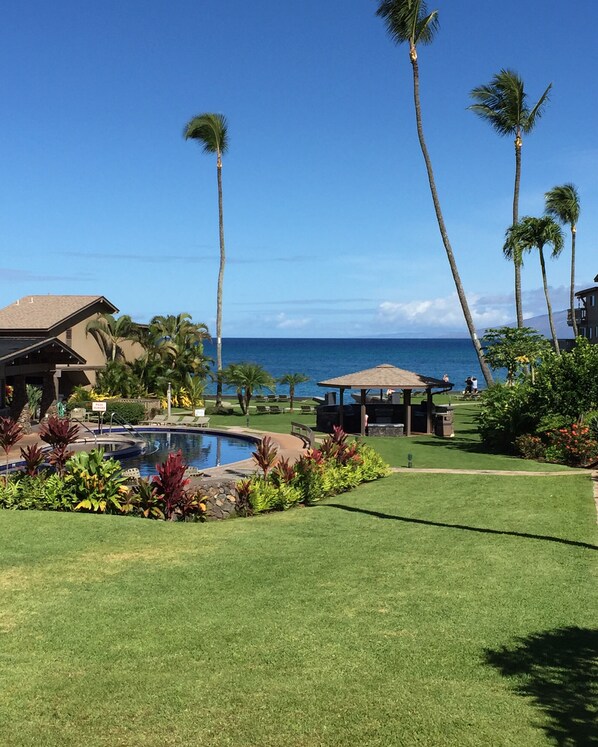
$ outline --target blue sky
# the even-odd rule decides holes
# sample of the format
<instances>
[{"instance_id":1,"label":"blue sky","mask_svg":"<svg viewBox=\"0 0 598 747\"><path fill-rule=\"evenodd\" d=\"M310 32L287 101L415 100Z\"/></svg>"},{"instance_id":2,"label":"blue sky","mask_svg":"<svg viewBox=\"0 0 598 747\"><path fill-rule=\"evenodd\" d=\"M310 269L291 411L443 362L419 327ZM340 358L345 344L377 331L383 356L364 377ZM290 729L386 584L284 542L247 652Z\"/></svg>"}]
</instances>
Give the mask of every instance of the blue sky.
<instances>
[{"instance_id":1,"label":"blue sky","mask_svg":"<svg viewBox=\"0 0 598 747\"><path fill-rule=\"evenodd\" d=\"M118 0L92 4L71 0L7 4L0 33L3 114L0 144L0 307L28 294L102 294L139 322L158 314L188 312L214 330L218 240L215 160L181 137L184 125L194 115L212 110L227 115L230 145L223 169L227 261L224 296L224 336L286 337L467 336L435 220L414 124L411 70L406 49L390 42L373 0L305 0L295 4L273 0ZM545 190L570 181L579 188L583 207L578 233L578 289L592 284L598 269L595 238L598 227L598 99L596 95L598 2L580 0L571 14L553 0L503 1L437 0L441 29L434 43L419 53L424 124L451 241L478 328L513 321L512 266L502 258L503 233L510 222L514 166L512 138L501 138L467 109L470 89L487 81L504 66L518 71L533 101L552 82L551 100L535 131L524 140L520 214L541 215ZM525 317L545 311L537 258L530 256L523 271ZM547 263L554 309L567 307L569 246L560 259Z\"/></svg>"}]
</instances>

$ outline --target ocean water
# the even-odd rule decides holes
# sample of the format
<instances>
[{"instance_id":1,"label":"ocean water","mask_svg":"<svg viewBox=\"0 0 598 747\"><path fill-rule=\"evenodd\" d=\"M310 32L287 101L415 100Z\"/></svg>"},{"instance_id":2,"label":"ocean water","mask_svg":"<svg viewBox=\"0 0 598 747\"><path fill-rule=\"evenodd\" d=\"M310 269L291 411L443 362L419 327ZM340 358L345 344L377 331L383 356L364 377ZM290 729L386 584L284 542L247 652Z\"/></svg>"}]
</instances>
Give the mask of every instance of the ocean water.
<instances>
[{"instance_id":1,"label":"ocean water","mask_svg":"<svg viewBox=\"0 0 598 747\"><path fill-rule=\"evenodd\" d=\"M317 386L317 382L341 375L355 372L384 363L388 363L404 369L440 379L447 373L456 390L463 390L466 377L476 375L482 388L485 384L471 339L359 339L224 338L222 343L223 365L242 362L258 363L276 379L287 373L302 373L309 377L309 381L296 387L296 395L307 397L317 395L322 396L326 389ZM204 352L215 360L216 356L215 341L204 345ZM288 387L279 384L278 393L288 393ZM215 387L210 385L207 392L214 393Z\"/></svg>"}]
</instances>

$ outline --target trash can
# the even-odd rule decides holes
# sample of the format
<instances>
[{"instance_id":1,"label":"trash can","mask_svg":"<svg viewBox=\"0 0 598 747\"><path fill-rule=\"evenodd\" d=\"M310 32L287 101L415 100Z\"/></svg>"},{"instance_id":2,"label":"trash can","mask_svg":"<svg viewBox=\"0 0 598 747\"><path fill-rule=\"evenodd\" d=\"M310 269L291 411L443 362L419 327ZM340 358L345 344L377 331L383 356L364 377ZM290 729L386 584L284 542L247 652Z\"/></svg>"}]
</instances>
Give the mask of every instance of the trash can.
<instances>
[{"instance_id":1,"label":"trash can","mask_svg":"<svg viewBox=\"0 0 598 747\"><path fill-rule=\"evenodd\" d=\"M451 410L450 412L437 413L435 417L435 435L441 437L454 437L453 418L453 414Z\"/></svg>"}]
</instances>

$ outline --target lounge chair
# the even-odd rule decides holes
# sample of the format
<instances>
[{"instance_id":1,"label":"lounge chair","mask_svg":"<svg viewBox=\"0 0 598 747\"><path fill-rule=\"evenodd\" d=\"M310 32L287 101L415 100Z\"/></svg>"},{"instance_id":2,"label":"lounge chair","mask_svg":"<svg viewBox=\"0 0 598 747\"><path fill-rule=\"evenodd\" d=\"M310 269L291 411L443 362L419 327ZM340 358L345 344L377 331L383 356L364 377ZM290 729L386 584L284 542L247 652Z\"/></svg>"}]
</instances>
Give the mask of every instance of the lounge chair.
<instances>
[{"instance_id":1,"label":"lounge chair","mask_svg":"<svg viewBox=\"0 0 598 747\"><path fill-rule=\"evenodd\" d=\"M270 405L267 411L271 414L282 414L283 410L277 405Z\"/></svg>"},{"instance_id":2,"label":"lounge chair","mask_svg":"<svg viewBox=\"0 0 598 747\"><path fill-rule=\"evenodd\" d=\"M180 423L182 425L186 425L190 426L195 424L196 419L194 416L188 415L186 416L182 416Z\"/></svg>"},{"instance_id":3,"label":"lounge chair","mask_svg":"<svg viewBox=\"0 0 598 747\"><path fill-rule=\"evenodd\" d=\"M270 402L276 402L277 400L277 395L273 394L267 396L267 400Z\"/></svg>"},{"instance_id":4,"label":"lounge chair","mask_svg":"<svg viewBox=\"0 0 598 747\"><path fill-rule=\"evenodd\" d=\"M266 396L262 395L256 395L255 400L258 402L266 402Z\"/></svg>"},{"instance_id":5,"label":"lounge chair","mask_svg":"<svg viewBox=\"0 0 598 747\"><path fill-rule=\"evenodd\" d=\"M310 405L301 405L301 413L304 414L311 414L314 412L314 408Z\"/></svg>"},{"instance_id":6,"label":"lounge chair","mask_svg":"<svg viewBox=\"0 0 598 747\"><path fill-rule=\"evenodd\" d=\"M157 425L166 423L168 417L167 413L159 413L155 415L150 419L145 421L142 421L141 425Z\"/></svg>"},{"instance_id":7,"label":"lounge chair","mask_svg":"<svg viewBox=\"0 0 598 747\"><path fill-rule=\"evenodd\" d=\"M122 471L122 477L125 478L127 484L135 484L141 477L140 470L137 468L129 468Z\"/></svg>"},{"instance_id":8,"label":"lounge chair","mask_svg":"<svg viewBox=\"0 0 598 747\"><path fill-rule=\"evenodd\" d=\"M185 469L184 474L184 478L187 479L193 477L200 477L204 474L202 470L194 466L190 466Z\"/></svg>"},{"instance_id":9,"label":"lounge chair","mask_svg":"<svg viewBox=\"0 0 598 747\"><path fill-rule=\"evenodd\" d=\"M256 405L256 414L268 414L269 410L269 408L265 405Z\"/></svg>"},{"instance_id":10,"label":"lounge chair","mask_svg":"<svg viewBox=\"0 0 598 747\"><path fill-rule=\"evenodd\" d=\"M167 425L178 425L182 424L183 417L188 417L190 416L175 415L171 415L170 419L168 416L164 422Z\"/></svg>"},{"instance_id":11,"label":"lounge chair","mask_svg":"<svg viewBox=\"0 0 598 747\"><path fill-rule=\"evenodd\" d=\"M281 402L285 402L289 401L289 399L288 395L279 395L278 397L278 401Z\"/></svg>"},{"instance_id":12,"label":"lounge chair","mask_svg":"<svg viewBox=\"0 0 598 747\"><path fill-rule=\"evenodd\" d=\"M208 427L210 418L206 416L194 416L190 424L194 427Z\"/></svg>"},{"instance_id":13,"label":"lounge chair","mask_svg":"<svg viewBox=\"0 0 598 747\"><path fill-rule=\"evenodd\" d=\"M70 419L74 421L83 422L86 420L86 409L82 407L77 407L72 409L70 415Z\"/></svg>"}]
</instances>

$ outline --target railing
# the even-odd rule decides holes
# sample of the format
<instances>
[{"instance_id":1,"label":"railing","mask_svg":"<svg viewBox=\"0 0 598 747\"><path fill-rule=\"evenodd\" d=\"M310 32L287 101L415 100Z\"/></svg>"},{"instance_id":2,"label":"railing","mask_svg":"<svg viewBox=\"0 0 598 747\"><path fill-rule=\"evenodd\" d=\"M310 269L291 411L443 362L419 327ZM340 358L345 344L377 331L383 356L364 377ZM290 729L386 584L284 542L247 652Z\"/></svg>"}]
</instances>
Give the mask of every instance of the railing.
<instances>
[{"instance_id":1,"label":"railing","mask_svg":"<svg viewBox=\"0 0 598 747\"><path fill-rule=\"evenodd\" d=\"M78 424L79 428L82 428L89 432L92 436L93 437L96 449L98 448L98 444L97 433L82 421L74 421Z\"/></svg>"},{"instance_id":2,"label":"railing","mask_svg":"<svg viewBox=\"0 0 598 747\"><path fill-rule=\"evenodd\" d=\"M313 448L315 441L315 435L312 429L304 424L295 422L291 422L291 435L297 436L303 440L305 444L311 448Z\"/></svg>"},{"instance_id":3,"label":"railing","mask_svg":"<svg viewBox=\"0 0 598 747\"><path fill-rule=\"evenodd\" d=\"M578 308L574 309L575 317L576 324L580 325L584 325L587 320L587 310L583 306ZM567 322L568 326L573 326L572 316L571 309L569 309L567 315Z\"/></svg>"},{"instance_id":4,"label":"railing","mask_svg":"<svg viewBox=\"0 0 598 747\"><path fill-rule=\"evenodd\" d=\"M115 412L110 413L109 431L110 435L115 422L120 428L124 428L125 431L136 438L146 443L148 450L154 446L149 439L141 432L135 429L133 425L124 419Z\"/></svg>"}]
</instances>

